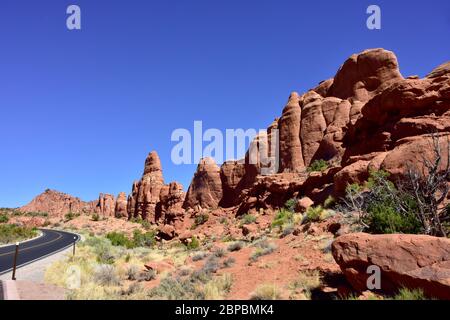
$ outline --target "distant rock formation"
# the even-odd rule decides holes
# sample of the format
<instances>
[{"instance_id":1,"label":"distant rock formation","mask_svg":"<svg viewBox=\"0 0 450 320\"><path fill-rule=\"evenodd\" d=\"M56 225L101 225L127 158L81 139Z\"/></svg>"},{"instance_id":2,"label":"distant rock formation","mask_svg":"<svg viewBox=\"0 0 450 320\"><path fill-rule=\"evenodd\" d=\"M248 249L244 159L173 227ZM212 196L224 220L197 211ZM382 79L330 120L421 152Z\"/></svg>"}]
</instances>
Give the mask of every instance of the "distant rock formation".
<instances>
[{"instance_id":1,"label":"distant rock formation","mask_svg":"<svg viewBox=\"0 0 450 320\"><path fill-rule=\"evenodd\" d=\"M33 212L38 212L47 213L53 217L62 217L66 214L70 212L80 214L93 212L94 208L93 204L89 202L85 202L78 198L64 193L53 190L46 189L46 191L39 195L34 198L31 202L24 206L18 209L19 211L28 213Z\"/></svg>"}]
</instances>

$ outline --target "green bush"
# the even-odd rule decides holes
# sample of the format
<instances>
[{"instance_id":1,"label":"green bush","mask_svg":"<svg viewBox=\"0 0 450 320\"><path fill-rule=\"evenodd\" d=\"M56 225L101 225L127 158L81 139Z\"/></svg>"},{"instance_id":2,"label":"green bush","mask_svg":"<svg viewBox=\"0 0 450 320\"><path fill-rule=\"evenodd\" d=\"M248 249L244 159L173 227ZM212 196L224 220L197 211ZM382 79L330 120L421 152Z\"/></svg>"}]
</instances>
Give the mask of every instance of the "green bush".
<instances>
[{"instance_id":1,"label":"green bush","mask_svg":"<svg viewBox=\"0 0 450 320\"><path fill-rule=\"evenodd\" d=\"M391 181L387 180L389 173L382 171L372 171L364 187L369 190L369 200L366 206L367 215L363 218L363 222L368 226L368 231L372 233L379 233L383 234L390 233L405 233L416 234L421 232L422 228L422 223L417 217L418 205L413 196L401 191L397 190L395 186Z\"/></svg>"},{"instance_id":2,"label":"green bush","mask_svg":"<svg viewBox=\"0 0 450 320\"><path fill-rule=\"evenodd\" d=\"M99 221L100 219L100 218L99 214L95 213L92 215L92 221Z\"/></svg>"},{"instance_id":3,"label":"green bush","mask_svg":"<svg viewBox=\"0 0 450 320\"><path fill-rule=\"evenodd\" d=\"M200 243L198 239L194 236L193 237L192 235L191 240L187 245L188 246L186 246L188 250L194 250L199 248L200 247Z\"/></svg>"},{"instance_id":4,"label":"green bush","mask_svg":"<svg viewBox=\"0 0 450 320\"><path fill-rule=\"evenodd\" d=\"M297 203L297 200L294 198L287 200L284 206L287 210L293 212L295 211L295 207Z\"/></svg>"},{"instance_id":5,"label":"green bush","mask_svg":"<svg viewBox=\"0 0 450 320\"><path fill-rule=\"evenodd\" d=\"M0 214L0 223L7 223L9 221L9 217L5 214Z\"/></svg>"},{"instance_id":6,"label":"green bush","mask_svg":"<svg viewBox=\"0 0 450 320\"><path fill-rule=\"evenodd\" d=\"M0 227L0 244L4 244L11 243L28 239L37 236L37 229L23 226L24 227L13 224L2 224Z\"/></svg>"},{"instance_id":7,"label":"green bush","mask_svg":"<svg viewBox=\"0 0 450 320\"><path fill-rule=\"evenodd\" d=\"M309 207L306 212L305 216L307 221L310 222L317 222L322 220L323 219L324 209L320 205L316 207Z\"/></svg>"},{"instance_id":8,"label":"green bush","mask_svg":"<svg viewBox=\"0 0 450 320\"><path fill-rule=\"evenodd\" d=\"M416 234L421 232L421 224L418 220L415 215L410 213L406 215L401 214L391 205L387 203L373 203L368 210L369 215L364 220L369 227L369 232L377 234L405 233L410 234Z\"/></svg>"},{"instance_id":9,"label":"green bush","mask_svg":"<svg viewBox=\"0 0 450 320\"><path fill-rule=\"evenodd\" d=\"M257 219L256 216L254 216L250 214L246 214L241 217L241 225L246 225L254 223Z\"/></svg>"},{"instance_id":10,"label":"green bush","mask_svg":"<svg viewBox=\"0 0 450 320\"><path fill-rule=\"evenodd\" d=\"M207 222L209 218L208 214L203 213L198 215L195 218L194 222L196 226L202 225L203 224Z\"/></svg>"},{"instance_id":11,"label":"green bush","mask_svg":"<svg viewBox=\"0 0 450 320\"><path fill-rule=\"evenodd\" d=\"M133 243L124 233L116 232L111 232L107 234L106 233L106 238L110 240L112 245L115 246L121 246L125 247L130 248L134 247Z\"/></svg>"},{"instance_id":12,"label":"green bush","mask_svg":"<svg viewBox=\"0 0 450 320\"><path fill-rule=\"evenodd\" d=\"M80 216L80 214L72 212L67 213L64 217L65 217L65 221L68 222L66 221L70 221L79 216Z\"/></svg>"},{"instance_id":13,"label":"green bush","mask_svg":"<svg viewBox=\"0 0 450 320\"><path fill-rule=\"evenodd\" d=\"M406 288L401 288L397 294L392 298L395 300L427 300L427 299L424 294L423 290L419 289L415 289L411 290Z\"/></svg>"},{"instance_id":14,"label":"green bush","mask_svg":"<svg viewBox=\"0 0 450 320\"><path fill-rule=\"evenodd\" d=\"M319 160L317 160L313 161L307 169L307 172L321 172L325 171L328 167L328 163L325 160L321 159Z\"/></svg>"},{"instance_id":15,"label":"green bush","mask_svg":"<svg viewBox=\"0 0 450 320\"><path fill-rule=\"evenodd\" d=\"M154 231L148 231L144 233L138 230L134 230L133 235L133 247L153 247L156 243L156 232Z\"/></svg>"},{"instance_id":16,"label":"green bush","mask_svg":"<svg viewBox=\"0 0 450 320\"><path fill-rule=\"evenodd\" d=\"M293 221L294 216L293 212L289 211L285 209L281 209L277 214L272 222L271 226L274 228L276 227L280 227L280 229L283 225L292 223Z\"/></svg>"}]
</instances>

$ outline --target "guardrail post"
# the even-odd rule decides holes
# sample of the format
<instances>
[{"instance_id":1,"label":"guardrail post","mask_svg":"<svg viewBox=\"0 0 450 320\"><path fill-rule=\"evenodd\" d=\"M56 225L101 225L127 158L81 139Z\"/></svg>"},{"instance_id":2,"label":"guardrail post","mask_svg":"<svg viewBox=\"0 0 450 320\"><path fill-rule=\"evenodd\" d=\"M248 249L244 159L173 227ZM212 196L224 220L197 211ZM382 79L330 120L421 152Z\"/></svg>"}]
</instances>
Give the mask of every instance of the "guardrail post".
<instances>
[{"instance_id":1,"label":"guardrail post","mask_svg":"<svg viewBox=\"0 0 450 320\"><path fill-rule=\"evenodd\" d=\"M12 280L16 280L16 276L15 278L16 273L17 261L19 250L19 242L16 243L14 259L13 263L13 267Z\"/></svg>"},{"instance_id":2,"label":"guardrail post","mask_svg":"<svg viewBox=\"0 0 450 320\"><path fill-rule=\"evenodd\" d=\"M76 241L77 237L74 237L73 250L73 256L75 256L76 250Z\"/></svg>"}]
</instances>

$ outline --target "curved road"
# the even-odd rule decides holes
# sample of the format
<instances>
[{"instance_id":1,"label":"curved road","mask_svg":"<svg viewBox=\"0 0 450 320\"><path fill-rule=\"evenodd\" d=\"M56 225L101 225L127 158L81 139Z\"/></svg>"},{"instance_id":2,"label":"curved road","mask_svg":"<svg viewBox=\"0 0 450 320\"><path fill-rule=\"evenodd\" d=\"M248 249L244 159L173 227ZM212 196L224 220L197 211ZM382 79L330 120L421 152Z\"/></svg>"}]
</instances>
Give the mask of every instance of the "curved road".
<instances>
[{"instance_id":1,"label":"curved road","mask_svg":"<svg viewBox=\"0 0 450 320\"><path fill-rule=\"evenodd\" d=\"M39 229L43 232L43 236L31 241L25 242L19 245L19 252L17 260L17 267L23 266L35 261L43 258L71 246L74 242L79 240L79 236L68 232L44 229ZM12 270L15 251L15 245L12 245L4 247L0 247L0 275Z\"/></svg>"}]
</instances>

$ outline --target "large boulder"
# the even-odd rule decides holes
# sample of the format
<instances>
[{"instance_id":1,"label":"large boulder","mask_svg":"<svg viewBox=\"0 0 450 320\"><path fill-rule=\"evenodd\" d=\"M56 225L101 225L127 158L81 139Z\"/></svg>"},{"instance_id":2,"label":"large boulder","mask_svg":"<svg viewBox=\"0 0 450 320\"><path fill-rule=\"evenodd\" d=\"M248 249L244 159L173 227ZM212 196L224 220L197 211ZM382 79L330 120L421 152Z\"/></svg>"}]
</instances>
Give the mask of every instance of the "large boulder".
<instances>
[{"instance_id":1,"label":"large boulder","mask_svg":"<svg viewBox=\"0 0 450 320\"><path fill-rule=\"evenodd\" d=\"M367 271L369 266L379 266L381 273L381 290L388 292L394 292L403 287L412 289L421 288L427 296L442 299L450 299L450 239L434 237L423 235L406 235L400 234L378 235L371 235L362 233L344 235L336 239L332 245L332 255L351 285L358 291L364 291L368 289L366 284L368 277L372 274Z\"/></svg>"}]
</instances>

